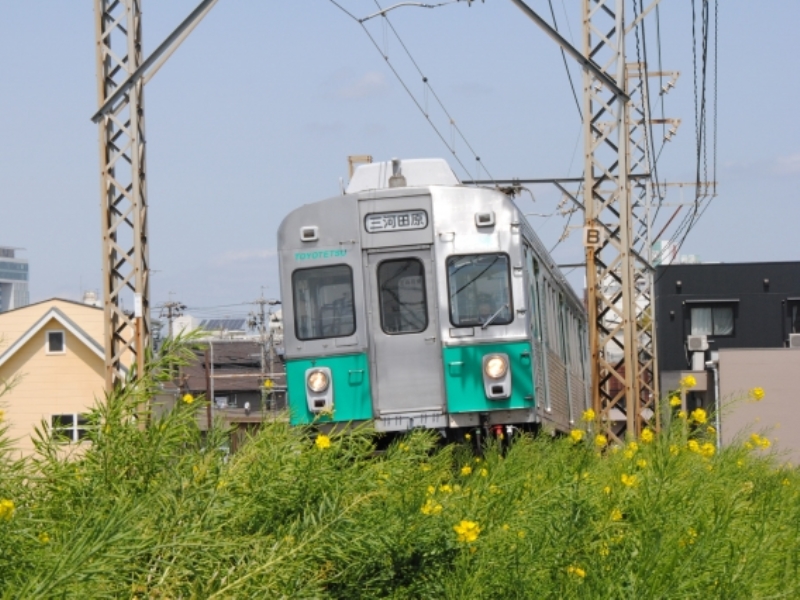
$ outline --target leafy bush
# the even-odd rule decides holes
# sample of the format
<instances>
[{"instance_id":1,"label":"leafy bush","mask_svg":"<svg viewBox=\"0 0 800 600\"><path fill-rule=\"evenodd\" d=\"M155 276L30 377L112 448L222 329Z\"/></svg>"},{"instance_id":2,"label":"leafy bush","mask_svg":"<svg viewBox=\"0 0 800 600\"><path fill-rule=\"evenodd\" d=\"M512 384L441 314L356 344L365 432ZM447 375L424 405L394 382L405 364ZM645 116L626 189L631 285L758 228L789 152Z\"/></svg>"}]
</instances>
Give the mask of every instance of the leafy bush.
<instances>
[{"instance_id":1,"label":"leafy bush","mask_svg":"<svg viewBox=\"0 0 800 600\"><path fill-rule=\"evenodd\" d=\"M183 402L160 417L142 413L141 406L172 367L187 358L187 348L178 344L167 357L152 362L140 383L132 381L94 408L91 444L70 455L41 431L34 459L15 459L0 423L0 596L10 598L86 597L187 598L267 597L272 598L725 598L798 597L800 577L800 481L794 468L780 466L761 435L717 452L707 426L688 414L661 434L643 434L641 442L612 447L589 431L559 439L521 436L505 454L491 442L479 458L466 445L440 446L434 433L416 431L393 443L385 453L376 453L373 433L363 428L326 437L282 423L266 424L235 456L220 451L227 433L217 429L203 437L196 424L197 401Z\"/></svg>"}]
</instances>

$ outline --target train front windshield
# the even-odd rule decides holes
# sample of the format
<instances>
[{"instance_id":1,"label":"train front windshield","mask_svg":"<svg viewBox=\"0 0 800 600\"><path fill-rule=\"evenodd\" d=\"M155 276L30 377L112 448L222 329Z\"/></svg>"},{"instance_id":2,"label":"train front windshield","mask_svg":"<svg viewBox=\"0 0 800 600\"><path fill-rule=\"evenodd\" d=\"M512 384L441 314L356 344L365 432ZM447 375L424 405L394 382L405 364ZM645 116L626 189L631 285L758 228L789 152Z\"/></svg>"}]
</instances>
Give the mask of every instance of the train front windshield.
<instances>
[{"instance_id":1,"label":"train front windshield","mask_svg":"<svg viewBox=\"0 0 800 600\"><path fill-rule=\"evenodd\" d=\"M513 308L511 303L509 259L506 254L480 254L452 256L447 261L448 285L450 304L450 321L456 327L507 325L513 320Z\"/></svg>"},{"instance_id":2,"label":"train front windshield","mask_svg":"<svg viewBox=\"0 0 800 600\"><path fill-rule=\"evenodd\" d=\"M308 340L349 336L355 333L355 315L353 301L353 278L351 269L347 264L297 270L292 275L296 335L299 340Z\"/></svg>"}]
</instances>

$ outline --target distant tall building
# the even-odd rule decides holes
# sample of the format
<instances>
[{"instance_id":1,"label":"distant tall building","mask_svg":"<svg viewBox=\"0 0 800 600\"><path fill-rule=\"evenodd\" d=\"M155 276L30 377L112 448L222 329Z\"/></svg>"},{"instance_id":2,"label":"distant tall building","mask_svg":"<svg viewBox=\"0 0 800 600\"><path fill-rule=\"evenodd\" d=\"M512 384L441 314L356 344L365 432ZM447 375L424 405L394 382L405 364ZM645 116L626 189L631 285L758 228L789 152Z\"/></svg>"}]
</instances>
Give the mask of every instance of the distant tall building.
<instances>
[{"instance_id":1,"label":"distant tall building","mask_svg":"<svg viewBox=\"0 0 800 600\"><path fill-rule=\"evenodd\" d=\"M15 257L15 248L7 247L0 247L0 313L25 306L29 304L29 267L27 259Z\"/></svg>"}]
</instances>

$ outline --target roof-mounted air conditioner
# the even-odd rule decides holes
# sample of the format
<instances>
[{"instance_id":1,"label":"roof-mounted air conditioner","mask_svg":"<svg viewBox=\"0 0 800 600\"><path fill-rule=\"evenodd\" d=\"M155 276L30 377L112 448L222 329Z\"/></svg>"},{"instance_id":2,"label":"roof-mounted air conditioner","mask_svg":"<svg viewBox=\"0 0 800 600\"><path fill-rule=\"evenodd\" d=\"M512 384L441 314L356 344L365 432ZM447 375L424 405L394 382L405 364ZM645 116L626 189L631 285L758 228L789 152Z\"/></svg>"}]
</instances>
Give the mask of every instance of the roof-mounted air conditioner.
<instances>
[{"instance_id":1,"label":"roof-mounted air conditioner","mask_svg":"<svg viewBox=\"0 0 800 600\"><path fill-rule=\"evenodd\" d=\"M705 351L709 349L707 337L706 335L688 335L687 338L687 347L689 351Z\"/></svg>"},{"instance_id":2,"label":"roof-mounted air conditioner","mask_svg":"<svg viewBox=\"0 0 800 600\"><path fill-rule=\"evenodd\" d=\"M796 334L790 334L789 337L789 347L792 348L800 348L800 334L794 333Z\"/></svg>"}]
</instances>

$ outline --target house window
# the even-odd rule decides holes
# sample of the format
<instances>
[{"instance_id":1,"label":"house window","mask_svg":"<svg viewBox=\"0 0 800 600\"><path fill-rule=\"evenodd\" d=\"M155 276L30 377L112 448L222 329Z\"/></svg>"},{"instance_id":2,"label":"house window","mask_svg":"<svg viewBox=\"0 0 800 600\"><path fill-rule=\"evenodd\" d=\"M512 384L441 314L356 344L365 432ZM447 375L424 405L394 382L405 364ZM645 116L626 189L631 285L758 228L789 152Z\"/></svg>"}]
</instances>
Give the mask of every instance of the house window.
<instances>
[{"instance_id":1,"label":"house window","mask_svg":"<svg viewBox=\"0 0 800 600\"><path fill-rule=\"evenodd\" d=\"M795 334L800 333L800 301L794 300L790 300L788 303L788 308L790 323L790 332Z\"/></svg>"},{"instance_id":2,"label":"house window","mask_svg":"<svg viewBox=\"0 0 800 600\"><path fill-rule=\"evenodd\" d=\"M88 416L84 414L62 414L51 416L51 431L53 438L62 443L72 443L77 442L83 439L87 436L89 428Z\"/></svg>"},{"instance_id":3,"label":"house window","mask_svg":"<svg viewBox=\"0 0 800 600\"><path fill-rule=\"evenodd\" d=\"M47 331L46 336L46 354L65 354L65 337L63 331Z\"/></svg>"},{"instance_id":4,"label":"house window","mask_svg":"<svg viewBox=\"0 0 800 600\"><path fill-rule=\"evenodd\" d=\"M691 324L691 335L697 335L730 336L734 335L734 307L731 305L719 305L707 307L693 307L690 314Z\"/></svg>"}]
</instances>

